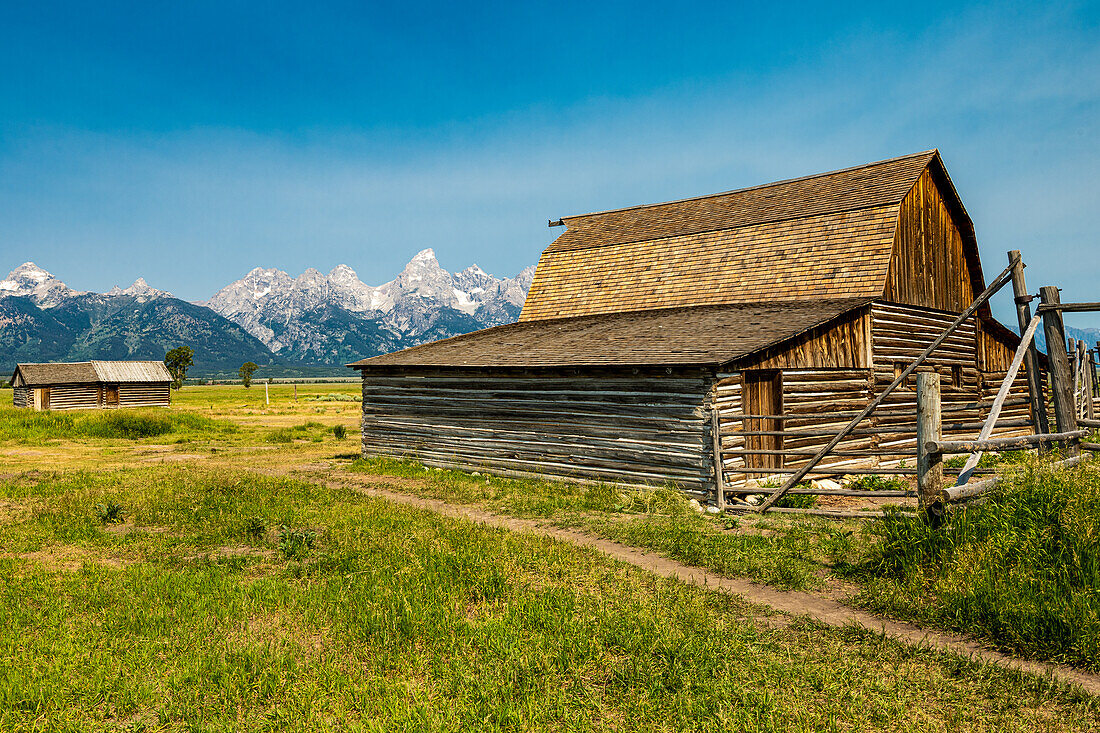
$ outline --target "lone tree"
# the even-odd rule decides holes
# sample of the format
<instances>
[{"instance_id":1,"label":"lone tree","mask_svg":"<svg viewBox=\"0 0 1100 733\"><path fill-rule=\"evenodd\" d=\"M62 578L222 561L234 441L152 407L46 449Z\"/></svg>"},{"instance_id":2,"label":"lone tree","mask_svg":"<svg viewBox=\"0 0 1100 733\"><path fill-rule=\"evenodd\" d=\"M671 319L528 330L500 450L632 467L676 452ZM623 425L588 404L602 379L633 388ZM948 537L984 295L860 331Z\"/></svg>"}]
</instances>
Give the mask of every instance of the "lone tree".
<instances>
[{"instance_id":1,"label":"lone tree","mask_svg":"<svg viewBox=\"0 0 1100 733\"><path fill-rule=\"evenodd\" d=\"M238 373L242 381L245 388L249 388L251 386L253 374L259 369L258 365L250 361L248 361L239 368Z\"/></svg>"},{"instance_id":2,"label":"lone tree","mask_svg":"<svg viewBox=\"0 0 1100 733\"><path fill-rule=\"evenodd\" d=\"M187 346L180 346L167 352L164 362L169 372L173 377L172 386L174 389L178 390L182 387L187 371L193 364L193 357L194 353L192 348Z\"/></svg>"}]
</instances>

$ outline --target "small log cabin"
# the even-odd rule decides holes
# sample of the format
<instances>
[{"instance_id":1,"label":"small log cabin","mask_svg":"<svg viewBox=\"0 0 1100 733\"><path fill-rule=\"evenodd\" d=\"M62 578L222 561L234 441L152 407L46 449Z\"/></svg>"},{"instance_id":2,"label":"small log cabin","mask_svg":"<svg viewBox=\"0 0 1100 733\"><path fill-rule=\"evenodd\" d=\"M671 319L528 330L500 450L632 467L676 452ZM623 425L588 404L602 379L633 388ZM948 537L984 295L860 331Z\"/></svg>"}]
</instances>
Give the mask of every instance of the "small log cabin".
<instances>
[{"instance_id":1,"label":"small log cabin","mask_svg":"<svg viewBox=\"0 0 1100 733\"><path fill-rule=\"evenodd\" d=\"M715 498L719 486L733 495L800 466L845 425L985 289L973 226L937 150L838 171L709 196L562 218L566 230L543 252L519 321L349 364L363 374L362 454L412 457L428 465L474 469L501 474L604 481L622 484L672 483L700 498ZM926 366L943 374L945 435L974 436L1010 363L1019 338L982 308L936 351ZM814 472L819 476L915 463L915 385L897 391ZM998 434L1029 432L1025 377L1020 375L998 424Z\"/></svg>"},{"instance_id":2,"label":"small log cabin","mask_svg":"<svg viewBox=\"0 0 1100 733\"><path fill-rule=\"evenodd\" d=\"M12 378L14 406L42 410L133 407L142 406L168 406L170 402L170 386L172 378L164 363L155 361L91 361L74 363L36 363L18 364Z\"/></svg>"}]
</instances>

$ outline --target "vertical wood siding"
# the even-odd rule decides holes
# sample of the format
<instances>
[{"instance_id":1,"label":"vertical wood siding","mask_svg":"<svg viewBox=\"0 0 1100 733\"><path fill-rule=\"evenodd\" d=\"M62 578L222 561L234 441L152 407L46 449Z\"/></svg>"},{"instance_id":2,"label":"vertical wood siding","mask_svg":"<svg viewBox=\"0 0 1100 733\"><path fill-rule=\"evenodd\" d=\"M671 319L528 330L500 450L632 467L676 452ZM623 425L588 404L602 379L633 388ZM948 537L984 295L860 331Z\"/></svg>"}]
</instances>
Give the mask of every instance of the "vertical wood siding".
<instances>
[{"instance_id":1,"label":"vertical wood siding","mask_svg":"<svg viewBox=\"0 0 1100 733\"><path fill-rule=\"evenodd\" d=\"M567 479L599 480L633 485L674 483L697 497L713 493L714 473L710 416L713 375L702 369L648 370L561 370L452 370L363 373L363 455L408 456L431 466L454 467L508 475L528 475Z\"/></svg>"},{"instance_id":2,"label":"vertical wood siding","mask_svg":"<svg viewBox=\"0 0 1100 733\"><path fill-rule=\"evenodd\" d=\"M836 321L813 329L783 343L765 350L737 364L739 369L782 369L815 367L820 368L865 369L870 367L871 324L870 306L843 316Z\"/></svg>"},{"instance_id":3,"label":"vertical wood siding","mask_svg":"<svg viewBox=\"0 0 1100 733\"><path fill-rule=\"evenodd\" d=\"M892 256L883 297L889 301L933 308L959 313L970 305L976 297L974 273L964 247L963 238L930 171L926 170L900 206Z\"/></svg>"}]
</instances>

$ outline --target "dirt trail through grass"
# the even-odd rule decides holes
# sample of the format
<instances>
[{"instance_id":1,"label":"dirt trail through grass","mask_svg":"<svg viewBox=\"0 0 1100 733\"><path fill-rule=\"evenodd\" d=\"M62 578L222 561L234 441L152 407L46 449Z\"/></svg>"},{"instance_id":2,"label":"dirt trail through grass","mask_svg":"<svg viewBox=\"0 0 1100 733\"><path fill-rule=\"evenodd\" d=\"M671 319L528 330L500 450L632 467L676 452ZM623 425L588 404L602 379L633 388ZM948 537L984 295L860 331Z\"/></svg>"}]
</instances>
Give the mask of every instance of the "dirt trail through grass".
<instances>
[{"instance_id":1,"label":"dirt trail through grass","mask_svg":"<svg viewBox=\"0 0 1100 733\"><path fill-rule=\"evenodd\" d=\"M505 516L476 508L387 489L378 485L389 483L409 489L421 484L414 478L374 476L361 480L337 479L308 472L321 466L302 466L310 479L335 487L351 487L367 495L494 527L546 536L598 550L616 559L665 577L738 595L750 602L768 606L784 614L807 617L830 626L855 626L912 644L946 651L1008 669L1043 675L1078 686L1092 695L1100 696L1100 677L1071 667L1025 660L1006 655L959 636L923 629L913 625L881 618L813 593L780 590L743 579L727 577L586 533L547 525L531 520ZM275 469L267 472L284 476L287 471Z\"/></svg>"}]
</instances>

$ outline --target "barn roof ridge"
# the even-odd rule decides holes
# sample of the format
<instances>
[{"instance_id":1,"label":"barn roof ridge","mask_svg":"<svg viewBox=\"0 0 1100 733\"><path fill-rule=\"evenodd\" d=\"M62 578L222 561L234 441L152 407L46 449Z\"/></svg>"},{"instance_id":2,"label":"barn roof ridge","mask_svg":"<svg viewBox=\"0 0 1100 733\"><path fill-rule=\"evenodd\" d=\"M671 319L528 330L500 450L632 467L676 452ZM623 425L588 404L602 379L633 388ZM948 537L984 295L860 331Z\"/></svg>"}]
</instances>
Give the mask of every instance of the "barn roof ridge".
<instances>
[{"instance_id":1,"label":"barn roof ridge","mask_svg":"<svg viewBox=\"0 0 1100 733\"><path fill-rule=\"evenodd\" d=\"M938 148L931 149L886 159L824 172L774 181L766 183L702 195L645 204L640 204L560 217L561 222L567 222L572 219L581 219L631 211L705 200L740 193L744 193L779 186L802 182L898 162L905 160L926 157L930 160L940 156ZM779 221L796 217L788 217L770 221ZM858 208L873 208L873 206L864 206Z\"/></svg>"}]
</instances>

